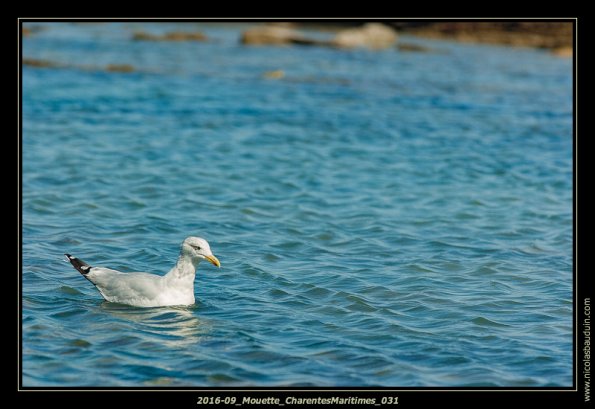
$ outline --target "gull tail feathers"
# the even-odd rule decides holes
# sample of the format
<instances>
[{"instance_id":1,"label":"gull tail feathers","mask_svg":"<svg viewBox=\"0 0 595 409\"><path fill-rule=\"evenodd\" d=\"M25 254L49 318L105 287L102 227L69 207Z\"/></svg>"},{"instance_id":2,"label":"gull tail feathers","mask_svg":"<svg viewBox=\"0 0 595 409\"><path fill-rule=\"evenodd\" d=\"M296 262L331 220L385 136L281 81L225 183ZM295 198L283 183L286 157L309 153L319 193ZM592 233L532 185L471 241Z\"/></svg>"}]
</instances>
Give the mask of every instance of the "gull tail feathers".
<instances>
[{"instance_id":1,"label":"gull tail feathers","mask_svg":"<svg viewBox=\"0 0 595 409\"><path fill-rule=\"evenodd\" d=\"M69 254L65 254L65 255L74 268L84 276L88 274L92 267L82 260L79 259Z\"/></svg>"}]
</instances>

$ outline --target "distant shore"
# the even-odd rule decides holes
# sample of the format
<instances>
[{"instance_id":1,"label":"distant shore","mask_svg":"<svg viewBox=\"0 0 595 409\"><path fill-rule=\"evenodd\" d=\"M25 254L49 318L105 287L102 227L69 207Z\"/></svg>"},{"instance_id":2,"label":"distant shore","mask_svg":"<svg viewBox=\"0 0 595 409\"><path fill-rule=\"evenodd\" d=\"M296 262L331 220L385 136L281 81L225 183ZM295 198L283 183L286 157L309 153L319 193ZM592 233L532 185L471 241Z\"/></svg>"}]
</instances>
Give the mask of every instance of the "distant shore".
<instances>
[{"instance_id":1,"label":"distant shore","mask_svg":"<svg viewBox=\"0 0 595 409\"><path fill-rule=\"evenodd\" d=\"M429 38L454 40L464 42L484 43L548 49L561 56L571 56L573 48L573 24L569 22L559 22L555 21L549 22L513 21L501 22L478 22L472 21L450 22L418 22L396 21L383 21L383 23L395 29L401 34L409 34ZM321 23L313 23L312 26L321 26ZM336 26L346 26L338 22ZM306 22L304 26L310 25Z\"/></svg>"},{"instance_id":2,"label":"distant shore","mask_svg":"<svg viewBox=\"0 0 595 409\"><path fill-rule=\"evenodd\" d=\"M449 38L461 41L501 44L517 46L526 46L552 49L564 47L572 47L572 23L568 22L442 22L420 23L395 23L390 24L401 31L421 36L436 38Z\"/></svg>"}]
</instances>

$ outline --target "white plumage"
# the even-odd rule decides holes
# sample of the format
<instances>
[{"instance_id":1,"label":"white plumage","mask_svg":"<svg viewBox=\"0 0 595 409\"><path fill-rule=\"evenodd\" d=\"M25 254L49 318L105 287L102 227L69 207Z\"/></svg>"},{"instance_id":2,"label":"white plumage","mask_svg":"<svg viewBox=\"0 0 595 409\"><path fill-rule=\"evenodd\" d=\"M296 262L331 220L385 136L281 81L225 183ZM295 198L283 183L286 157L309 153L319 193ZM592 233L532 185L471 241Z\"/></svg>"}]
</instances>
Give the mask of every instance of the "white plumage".
<instances>
[{"instance_id":1,"label":"white plumage","mask_svg":"<svg viewBox=\"0 0 595 409\"><path fill-rule=\"evenodd\" d=\"M194 283L196 267L203 260L208 260L215 266L220 267L220 262L212 253L206 240L196 237L188 237L182 244L180 254L175 266L164 276L140 272L130 273L125 273L107 268L91 266L79 259L69 254L65 254L74 268L95 285L106 301L141 307L151 307L181 305L190 305L195 303L194 290Z\"/></svg>"}]
</instances>

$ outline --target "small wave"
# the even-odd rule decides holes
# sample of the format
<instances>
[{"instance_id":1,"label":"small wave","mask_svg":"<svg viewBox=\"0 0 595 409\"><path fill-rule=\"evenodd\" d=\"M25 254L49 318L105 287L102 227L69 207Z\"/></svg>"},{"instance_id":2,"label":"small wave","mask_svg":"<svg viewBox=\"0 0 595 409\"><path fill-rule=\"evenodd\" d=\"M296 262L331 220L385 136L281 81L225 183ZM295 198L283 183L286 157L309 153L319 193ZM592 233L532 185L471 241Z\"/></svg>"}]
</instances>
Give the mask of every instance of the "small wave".
<instances>
[{"instance_id":1,"label":"small wave","mask_svg":"<svg viewBox=\"0 0 595 409\"><path fill-rule=\"evenodd\" d=\"M471 320L472 323L479 326L496 327L509 327L509 325L500 323L497 322L480 316L475 318Z\"/></svg>"}]
</instances>

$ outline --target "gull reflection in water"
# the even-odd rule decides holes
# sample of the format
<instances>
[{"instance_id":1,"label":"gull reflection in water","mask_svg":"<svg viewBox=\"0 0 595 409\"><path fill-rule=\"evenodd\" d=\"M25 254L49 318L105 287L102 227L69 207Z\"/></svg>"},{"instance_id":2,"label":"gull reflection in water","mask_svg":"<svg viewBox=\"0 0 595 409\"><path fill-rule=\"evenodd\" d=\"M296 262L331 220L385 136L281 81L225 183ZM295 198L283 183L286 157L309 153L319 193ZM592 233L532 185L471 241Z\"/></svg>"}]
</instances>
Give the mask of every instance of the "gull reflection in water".
<instances>
[{"instance_id":1,"label":"gull reflection in water","mask_svg":"<svg viewBox=\"0 0 595 409\"><path fill-rule=\"evenodd\" d=\"M183 347L192 344L200 343L202 339L209 335L212 326L209 320L203 318L199 318L197 314L198 307L196 305L188 306L176 306L147 308L133 307L125 305L112 303L105 301L100 304L100 308L119 320L132 323L137 331L141 332L144 336L153 336L158 338L159 342L167 347L176 348Z\"/></svg>"}]
</instances>

